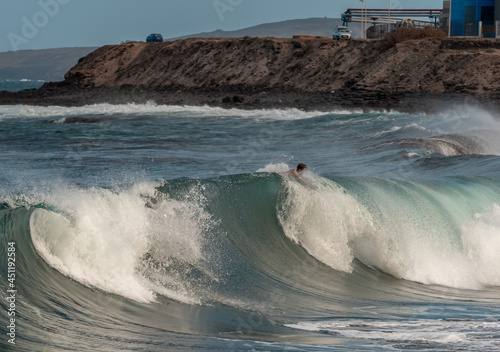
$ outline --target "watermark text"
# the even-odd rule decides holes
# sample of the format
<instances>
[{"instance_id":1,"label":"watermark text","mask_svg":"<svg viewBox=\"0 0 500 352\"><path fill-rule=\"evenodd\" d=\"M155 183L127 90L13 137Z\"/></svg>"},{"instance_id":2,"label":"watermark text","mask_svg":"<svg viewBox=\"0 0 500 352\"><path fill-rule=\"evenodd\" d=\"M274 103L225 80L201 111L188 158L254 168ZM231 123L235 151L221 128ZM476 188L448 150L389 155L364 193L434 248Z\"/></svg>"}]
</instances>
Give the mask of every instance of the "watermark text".
<instances>
[{"instance_id":1,"label":"watermark text","mask_svg":"<svg viewBox=\"0 0 500 352\"><path fill-rule=\"evenodd\" d=\"M7 314L9 318L7 328L8 343L15 344L16 336L16 296L17 292L15 283L16 277L16 251L15 242L8 242L7 267L8 270L7 275L7 295L5 298L9 304L7 310Z\"/></svg>"},{"instance_id":2,"label":"watermark text","mask_svg":"<svg viewBox=\"0 0 500 352\"><path fill-rule=\"evenodd\" d=\"M214 0L213 5L214 8L220 20L220 21L224 21L224 17L227 12L233 12L236 8L237 7L243 3L243 0Z\"/></svg>"},{"instance_id":3,"label":"watermark text","mask_svg":"<svg viewBox=\"0 0 500 352\"><path fill-rule=\"evenodd\" d=\"M40 29L46 26L50 21L50 19L55 17L59 13L61 6L67 4L72 0L39 0L38 4L41 9L29 17L23 16L21 19L22 24L19 32L12 32L8 33L7 37L10 42L12 47L15 51L19 49L20 46L28 44L30 39L32 39L39 33Z\"/></svg>"}]
</instances>

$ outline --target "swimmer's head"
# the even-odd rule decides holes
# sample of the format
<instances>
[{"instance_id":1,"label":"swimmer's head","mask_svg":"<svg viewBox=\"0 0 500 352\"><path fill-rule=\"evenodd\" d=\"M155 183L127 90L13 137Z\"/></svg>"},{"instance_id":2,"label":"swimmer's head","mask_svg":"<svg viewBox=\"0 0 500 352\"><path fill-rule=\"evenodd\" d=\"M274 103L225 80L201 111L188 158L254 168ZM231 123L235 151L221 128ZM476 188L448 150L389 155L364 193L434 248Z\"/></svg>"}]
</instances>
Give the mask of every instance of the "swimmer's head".
<instances>
[{"instance_id":1,"label":"swimmer's head","mask_svg":"<svg viewBox=\"0 0 500 352\"><path fill-rule=\"evenodd\" d=\"M305 164L301 163L299 163L296 168L296 171L299 172L305 171L307 168L307 166Z\"/></svg>"}]
</instances>

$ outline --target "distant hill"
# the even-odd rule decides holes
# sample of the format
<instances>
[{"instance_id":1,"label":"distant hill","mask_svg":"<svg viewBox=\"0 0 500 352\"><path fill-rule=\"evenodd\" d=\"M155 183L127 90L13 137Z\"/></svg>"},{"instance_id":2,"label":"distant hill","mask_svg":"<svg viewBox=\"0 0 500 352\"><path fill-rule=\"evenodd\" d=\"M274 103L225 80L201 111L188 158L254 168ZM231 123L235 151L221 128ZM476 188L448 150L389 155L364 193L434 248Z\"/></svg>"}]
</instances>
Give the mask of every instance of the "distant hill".
<instances>
[{"instance_id":1,"label":"distant hill","mask_svg":"<svg viewBox=\"0 0 500 352\"><path fill-rule=\"evenodd\" d=\"M34 50L11 51L0 53L0 80L20 80L25 79L51 81L60 81L64 79L64 74L77 63L80 58L85 56L97 48L92 47L84 47L80 48L66 48L56 49Z\"/></svg>"},{"instance_id":2,"label":"distant hill","mask_svg":"<svg viewBox=\"0 0 500 352\"><path fill-rule=\"evenodd\" d=\"M311 18L307 19L297 19L258 25L238 30L230 31L217 30L212 32L206 32L167 39L168 40L191 38L210 38L225 37L230 38L250 36L251 37L263 37L290 38L296 35L331 36L336 25L342 25L342 20L337 18ZM348 26L351 28L353 38L360 38L361 34L360 24L356 23L352 23Z\"/></svg>"}]
</instances>

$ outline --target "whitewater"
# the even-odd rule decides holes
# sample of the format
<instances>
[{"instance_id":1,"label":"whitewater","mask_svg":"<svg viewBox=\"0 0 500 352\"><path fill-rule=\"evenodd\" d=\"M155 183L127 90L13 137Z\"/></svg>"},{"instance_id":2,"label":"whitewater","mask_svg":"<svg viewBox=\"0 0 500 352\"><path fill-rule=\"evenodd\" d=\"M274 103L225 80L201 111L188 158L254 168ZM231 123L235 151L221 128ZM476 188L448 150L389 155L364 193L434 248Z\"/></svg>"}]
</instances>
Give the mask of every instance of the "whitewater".
<instances>
[{"instance_id":1,"label":"whitewater","mask_svg":"<svg viewBox=\"0 0 500 352\"><path fill-rule=\"evenodd\" d=\"M168 106L149 104L102 104L77 107L0 106L0 279L2 322L1 350L24 351L403 351L498 351L500 342L500 119L494 113L464 104L433 114L354 110L304 111L296 109L245 110L198 106ZM300 162L309 166L302 176L313 188L286 174Z\"/></svg>"}]
</instances>

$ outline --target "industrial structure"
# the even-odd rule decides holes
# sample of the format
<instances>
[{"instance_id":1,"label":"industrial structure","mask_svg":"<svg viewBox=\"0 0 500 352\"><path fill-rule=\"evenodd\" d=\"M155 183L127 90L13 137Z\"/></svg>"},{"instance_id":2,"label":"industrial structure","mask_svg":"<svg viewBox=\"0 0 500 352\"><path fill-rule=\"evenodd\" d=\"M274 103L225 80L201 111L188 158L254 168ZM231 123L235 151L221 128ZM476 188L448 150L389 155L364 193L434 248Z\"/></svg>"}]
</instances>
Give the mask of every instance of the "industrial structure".
<instances>
[{"instance_id":1,"label":"industrial structure","mask_svg":"<svg viewBox=\"0 0 500 352\"><path fill-rule=\"evenodd\" d=\"M500 38L500 0L444 0L442 9L370 9L366 7L366 0L362 0L362 8L349 8L341 16L344 26L348 26L350 22L360 22L362 29L361 38L374 39L383 37L401 26L416 27L434 26L436 28L440 28L451 37L479 37Z\"/></svg>"},{"instance_id":2,"label":"industrial structure","mask_svg":"<svg viewBox=\"0 0 500 352\"><path fill-rule=\"evenodd\" d=\"M393 31L398 27L402 26L409 27L421 27L430 26L439 27L440 17L443 9L370 9L364 8L357 9L351 8L346 10L341 16L344 26L348 26L349 22L360 22L362 25L362 38L372 39L381 38ZM373 25L367 28L368 23Z\"/></svg>"},{"instance_id":3,"label":"industrial structure","mask_svg":"<svg viewBox=\"0 0 500 352\"><path fill-rule=\"evenodd\" d=\"M445 0L443 3L443 16L441 19L441 27L447 32L449 36L480 37L500 38L500 30L498 23L500 20L500 0Z\"/></svg>"}]
</instances>

